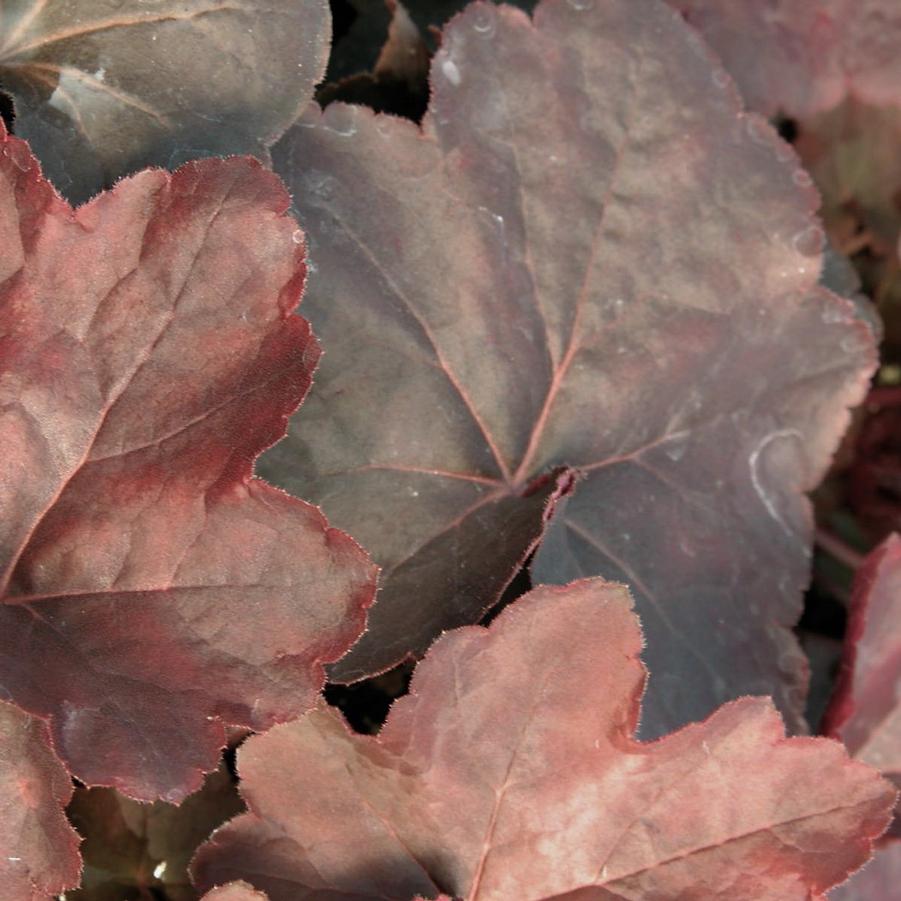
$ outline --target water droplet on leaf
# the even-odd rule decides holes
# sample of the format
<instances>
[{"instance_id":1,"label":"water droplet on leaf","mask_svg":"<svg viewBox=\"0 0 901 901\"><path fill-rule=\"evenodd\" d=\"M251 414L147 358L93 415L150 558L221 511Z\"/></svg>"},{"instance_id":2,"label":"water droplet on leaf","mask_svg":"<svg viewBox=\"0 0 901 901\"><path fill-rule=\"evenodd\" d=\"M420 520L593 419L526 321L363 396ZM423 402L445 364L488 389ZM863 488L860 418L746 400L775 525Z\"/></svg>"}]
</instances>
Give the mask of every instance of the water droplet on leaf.
<instances>
[{"instance_id":1,"label":"water droplet on leaf","mask_svg":"<svg viewBox=\"0 0 901 901\"><path fill-rule=\"evenodd\" d=\"M458 86L462 82L462 77L458 66L451 60L448 59L441 64L441 70L447 80L454 86Z\"/></svg>"},{"instance_id":2,"label":"water droplet on leaf","mask_svg":"<svg viewBox=\"0 0 901 901\"><path fill-rule=\"evenodd\" d=\"M496 26L496 14L493 6L484 5L477 8L474 13L473 29L484 38L490 38L495 34Z\"/></svg>"}]
</instances>

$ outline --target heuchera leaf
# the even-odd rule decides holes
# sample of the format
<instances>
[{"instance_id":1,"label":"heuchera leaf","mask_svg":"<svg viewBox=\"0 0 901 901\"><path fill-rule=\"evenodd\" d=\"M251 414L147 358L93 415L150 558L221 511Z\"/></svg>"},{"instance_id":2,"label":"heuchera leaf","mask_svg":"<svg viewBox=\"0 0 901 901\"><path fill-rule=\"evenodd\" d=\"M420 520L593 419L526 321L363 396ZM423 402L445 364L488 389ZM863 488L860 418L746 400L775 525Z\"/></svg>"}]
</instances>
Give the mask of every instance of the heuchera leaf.
<instances>
[{"instance_id":1,"label":"heuchera leaf","mask_svg":"<svg viewBox=\"0 0 901 901\"><path fill-rule=\"evenodd\" d=\"M289 199L281 183L252 159L192 163L172 175L159 170L140 173L73 213L44 179L25 142L0 134L0 436L0 692L30 712L50 720L55 747L73 774L89 785L111 785L136 798L178 800L200 786L202 771L215 769L226 722L258 730L303 713L314 701L323 682L323 665L340 657L360 633L374 590L374 567L352 539L328 526L318 510L250 477L258 451L279 438L307 388L319 351L305 320L290 314L304 285L304 237L286 213Z\"/></svg>"},{"instance_id":2,"label":"heuchera leaf","mask_svg":"<svg viewBox=\"0 0 901 901\"><path fill-rule=\"evenodd\" d=\"M901 214L897 202L901 186L901 53L901 5L894 0L794 2L790 0L670 0L672 6L681 9L721 56L725 66L738 83L750 107L768 116L780 112L796 117L798 135L795 147L824 197L823 215L835 246L851 254L865 247L868 252L855 260L885 316L888 345L901 345L901 286L894 254L901 228Z\"/></svg>"},{"instance_id":3,"label":"heuchera leaf","mask_svg":"<svg viewBox=\"0 0 901 901\"><path fill-rule=\"evenodd\" d=\"M73 202L82 202L117 178L151 164L173 167L195 157L233 153L266 154L265 144L277 138L312 97L313 88L325 71L332 25L327 0L116 0L13 0L0 5L0 85L14 95L17 133L30 141L51 181Z\"/></svg>"},{"instance_id":4,"label":"heuchera leaf","mask_svg":"<svg viewBox=\"0 0 901 901\"><path fill-rule=\"evenodd\" d=\"M846 883L829 893L829 901L897 901L898 887L901 883L901 841L893 841L877 851L872 860Z\"/></svg>"},{"instance_id":5,"label":"heuchera leaf","mask_svg":"<svg viewBox=\"0 0 901 901\"><path fill-rule=\"evenodd\" d=\"M901 82L901 55L897 52L901 33L901 8L895 0L818 0L812 3L783 0L668 0L669 4L682 12L719 54L731 75L735 78L749 107L769 116L779 112L803 118L834 108L849 95L873 106L898 102Z\"/></svg>"},{"instance_id":6,"label":"heuchera leaf","mask_svg":"<svg viewBox=\"0 0 901 901\"><path fill-rule=\"evenodd\" d=\"M84 870L80 890L67 893L67 901L128 901L158 897L163 892L167 901L195 901L197 894L190 882L187 869L196 848L220 825L244 809L231 775L221 764L219 769L206 777L202 788L176 807L161 801L150 804L138 803L108 788L78 788L68 808L68 817L84 840L81 848Z\"/></svg>"},{"instance_id":7,"label":"heuchera leaf","mask_svg":"<svg viewBox=\"0 0 901 901\"><path fill-rule=\"evenodd\" d=\"M854 756L880 769L901 785L901 536L892 535L871 554L856 576L842 670L833 700L824 720L824 732L841 739Z\"/></svg>"},{"instance_id":8,"label":"heuchera leaf","mask_svg":"<svg viewBox=\"0 0 901 901\"><path fill-rule=\"evenodd\" d=\"M253 887L242 881L237 881L215 888L203 896L202 901L267 901L267 897L264 893L256 891Z\"/></svg>"},{"instance_id":9,"label":"heuchera leaf","mask_svg":"<svg viewBox=\"0 0 901 901\"><path fill-rule=\"evenodd\" d=\"M797 183L798 158L759 117L743 114L730 80L717 78L708 50L672 9L652 0L549 1L537 8L534 23L517 10L477 2L449 25L433 64L431 106L422 128L345 105L309 111L273 150L276 168L288 181L311 238L315 272L305 310L329 349L305 410L305 426L263 459L261 473L318 504L369 549L383 567L382 590L366 636L331 674L352 681L422 651L442 629L475 620L494 603L514 568L541 535L545 497L566 496L533 565L538 581L560 583L598 573L630 583L649 637L651 682L643 729L650 736L706 715L723 701L747 693L773 693L793 728L800 728L805 663L790 632L808 576L809 508L801 493L819 480L874 364L873 339L849 304L817 285L822 259L814 189ZM563 469L576 471L576 486L546 480Z\"/></svg>"},{"instance_id":10,"label":"heuchera leaf","mask_svg":"<svg viewBox=\"0 0 901 901\"><path fill-rule=\"evenodd\" d=\"M378 738L352 734L334 711L323 709L247 742L239 752L240 788L251 811L221 828L199 852L192 869L201 886L240 876L279 901L300 898L406 899L444 894L468 901L646 899L789 901L817 897L869 857L871 840L884 829L896 794L874 771L847 758L840 744L826 739L785 739L781 719L768 700L747 698L731 703L706 720L650 744L633 739L646 672L638 659L643 639L625 586L585 579L565 588L541 587L505 609L489 629L468 626L439 638L415 673L409 694L397 702Z\"/></svg>"},{"instance_id":11,"label":"heuchera leaf","mask_svg":"<svg viewBox=\"0 0 901 901\"><path fill-rule=\"evenodd\" d=\"M79 838L66 819L64 808L73 791L71 780L49 745L49 734L46 724L9 704L0 702L0 890L5 901L42 901L78 884L81 870L81 860L78 852Z\"/></svg>"}]
</instances>

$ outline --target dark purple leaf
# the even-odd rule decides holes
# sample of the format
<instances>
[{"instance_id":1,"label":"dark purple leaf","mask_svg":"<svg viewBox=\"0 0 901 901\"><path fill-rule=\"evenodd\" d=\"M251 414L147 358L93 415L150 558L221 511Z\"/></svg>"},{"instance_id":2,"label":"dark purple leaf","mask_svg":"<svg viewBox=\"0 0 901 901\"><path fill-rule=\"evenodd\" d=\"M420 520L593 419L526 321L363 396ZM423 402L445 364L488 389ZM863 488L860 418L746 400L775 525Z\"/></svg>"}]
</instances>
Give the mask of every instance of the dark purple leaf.
<instances>
[{"instance_id":1,"label":"dark purple leaf","mask_svg":"<svg viewBox=\"0 0 901 901\"><path fill-rule=\"evenodd\" d=\"M252 153L267 158L266 144L279 137L310 98L325 69L331 30L328 0L21 0L0 4L0 84L15 98L16 132L31 143L49 179L73 202L82 202L118 178L151 164L173 167L193 158L218 154Z\"/></svg>"},{"instance_id":2,"label":"dark purple leaf","mask_svg":"<svg viewBox=\"0 0 901 901\"><path fill-rule=\"evenodd\" d=\"M278 483L320 503L332 519L360 540L383 566L382 589L367 635L332 672L337 679L354 680L422 651L443 629L475 620L494 603L512 571L542 534L548 473L577 472L533 566L538 580L559 582L598 573L630 583L649 637L650 688L644 720L645 735L659 735L745 693L772 693L793 729L800 727L806 676L804 659L791 633L809 571L810 511L804 493L820 479L874 365L873 337L848 303L819 286L823 232L813 214L817 193L798 178L798 158L760 118L742 112L731 82L720 77L706 48L675 12L659 2L552 0L537 7L534 25L521 11L477 2L449 25L432 69L433 96L423 128L346 105L310 110L273 151L277 169L288 181L312 244L313 273L305 309L328 350L301 422L260 467Z\"/></svg>"}]
</instances>

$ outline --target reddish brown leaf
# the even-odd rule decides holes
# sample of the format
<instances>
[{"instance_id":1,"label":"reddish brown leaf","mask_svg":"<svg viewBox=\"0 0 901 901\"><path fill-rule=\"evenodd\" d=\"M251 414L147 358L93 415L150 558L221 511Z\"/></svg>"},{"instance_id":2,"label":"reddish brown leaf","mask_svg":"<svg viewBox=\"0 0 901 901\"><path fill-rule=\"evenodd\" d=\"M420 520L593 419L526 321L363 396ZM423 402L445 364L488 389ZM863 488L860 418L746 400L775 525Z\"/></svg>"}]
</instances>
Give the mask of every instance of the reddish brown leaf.
<instances>
[{"instance_id":1,"label":"reddish brown leaf","mask_svg":"<svg viewBox=\"0 0 901 901\"><path fill-rule=\"evenodd\" d=\"M136 798L178 800L200 785L202 771L215 768L226 722L258 730L298 715L313 703L323 682L323 664L338 658L359 635L373 591L373 567L352 539L328 527L318 510L251 478L252 460L277 438L308 387L319 350L304 319L291 315L305 279L303 237L286 213L289 198L278 180L250 159L190 164L171 176L161 170L143 172L74 212L52 191L23 141L0 135L0 403L3 449L0 455L0 688L25 709L50 721L56 749L75 775L87 784L111 785Z\"/></svg>"},{"instance_id":2,"label":"reddish brown leaf","mask_svg":"<svg viewBox=\"0 0 901 901\"><path fill-rule=\"evenodd\" d=\"M862 864L889 817L895 793L874 771L847 758L840 744L826 739L785 739L782 724L768 700L747 698L731 703L708 719L651 744L634 741L645 672L638 658L643 639L625 586L585 579L564 588L540 587L503 612L489 629L469 627L441 637L417 669L409 694L397 702L378 738L351 734L335 712L325 709L248 741L239 753L242 792L251 810L219 830L195 858L194 873L201 886L241 876L279 901L302 898L399 899L444 894L469 900L640 899L799 901L817 896Z\"/></svg>"},{"instance_id":3,"label":"reddish brown leaf","mask_svg":"<svg viewBox=\"0 0 901 901\"><path fill-rule=\"evenodd\" d=\"M494 603L513 569L541 534L543 495L529 494L536 480L563 467L579 472L564 515L556 515L534 565L538 580L550 583L596 573L630 582L649 635L651 682L644 723L647 736L704 716L725 700L747 693L773 693L794 728L799 727L806 666L791 633L808 576L809 508L802 494L820 479L874 363L872 336L847 303L819 287L822 231L812 214L816 192L797 182L798 160L761 119L741 113L733 87L717 77L706 48L675 12L657 1L551 2L538 6L534 24L519 11L477 2L449 25L433 65L431 106L422 128L345 105L309 111L273 151L277 168L288 180L313 242L314 277L305 309L328 348L300 428L269 455L260 471L317 503L368 547L383 566L382 591L367 634L332 674L351 681L423 650L442 629L475 620Z\"/></svg>"},{"instance_id":4,"label":"reddish brown leaf","mask_svg":"<svg viewBox=\"0 0 901 901\"><path fill-rule=\"evenodd\" d=\"M818 0L814 2L783 0L667 0L674 7L680 10L720 55L751 108L770 116L780 111L803 119L834 107L850 95L870 104L880 105L901 102L901 56L898 51L901 34L901 6L894 0Z\"/></svg>"},{"instance_id":5,"label":"reddish brown leaf","mask_svg":"<svg viewBox=\"0 0 901 901\"><path fill-rule=\"evenodd\" d=\"M853 876L848 882L828 894L829 901L896 901L898 894L898 888L901 884L901 841L893 841L878 850L872 859L863 870Z\"/></svg>"},{"instance_id":6,"label":"reddish brown leaf","mask_svg":"<svg viewBox=\"0 0 901 901\"><path fill-rule=\"evenodd\" d=\"M158 0L21 0L0 5L0 84L12 93L16 107L16 132L31 142L49 178L73 202L83 201L118 178L148 165L174 166L196 157L232 153L253 153L266 158L266 144L279 136L308 102L324 71L330 39L330 15L327 0Z\"/></svg>"},{"instance_id":7,"label":"reddish brown leaf","mask_svg":"<svg viewBox=\"0 0 901 901\"><path fill-rule=\"evenodd\" d=\"M853 756L878 768L901 784L901 536L892 535L870 555L856 577L850 621L846 638L844 664L833 701L824 721L824 731L842 740Z\"/></svg>"},{"instance_id":8,"label":"reddish brown leaf","mask_svg":"<svg viewBox=\"0 0 901 901\"><path fill-rule=\"evenodd\" d=\"M45 723L23 712L11 704L0 702L0 896L6 901L42 901L79 884L81 861L78 851L79 837L67 822L64 810L73 790L68 774L49 746L49 733Z\"/></svg>"}]
</instances>

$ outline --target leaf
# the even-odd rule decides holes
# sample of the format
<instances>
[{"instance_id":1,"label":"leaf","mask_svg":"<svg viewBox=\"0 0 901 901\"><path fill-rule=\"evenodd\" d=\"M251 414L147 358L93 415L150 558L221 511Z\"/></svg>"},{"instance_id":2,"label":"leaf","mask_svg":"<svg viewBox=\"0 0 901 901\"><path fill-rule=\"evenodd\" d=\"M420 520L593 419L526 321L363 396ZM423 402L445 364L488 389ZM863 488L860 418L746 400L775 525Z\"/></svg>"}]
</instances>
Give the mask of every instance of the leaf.
<instances>
[{"instance_id":1,"label":"leaf","mask_svg":"<svg viewBox=\"0 0 901 901\"><path fill-rule=\"evenodd\" d=\"M303 236L286 213L289 200L281 183L252 159L192 163L173 175L157 170L139 174L74 212L51 190L23 141L0 135L0 412L0 599L0 692L51 724L54 746L72 773L88 785L110 785L137 799L177 801L200 786L201 773L215 768L228 723L258 730L301 714L312 705L323 683L323 665L340 657L359 635L374 589L374 568L353 540L328 526L318 510L250 477L254 457L278 438L306 391L319 351L305 320L291 315L305 281Z\"/></svg>"},{"instance_id":2,"label":"leaf","mask_svg":"<svg viewBox=\"0 0 901 901\"><path fill-rule=\"evenodd\" d=\"M187 869L194 852L215 828L244 809L230 774L221 766L206 778L201 790L191 795L178 807L159 801L152 804L141 804L107 788L77 789L68 811L70 819L84 840L82 847L85 869L80 890L67 893L68 901L124 901L156 897L164 890L167 901L193 901L198 897L190 882Z\"/></svg>"},{"instance_id":3,"label":"leaf","mask_svg":"<svg viewBox=\"0 0 901 901\"><path fill-rule=\"evenodd\" d=\"M824 721L824 732L842 740L852 755L878 768L901 786L901 645L901 535L892 535L871 553L856 576L850 618L846 636L843 666L833 699Z\"/></svg>"},{"instance_id":4,"label":"leaf","mask_svg":"<svg viewBox=\"0 0 901 901\"><path fill-rule=\"evenodd\" d=\"M769 116L781 112L798 120L796 148L824 198L823 215L832 240L840 250L850 254L866 250L856 261L864 276L865 287L879 304L888 338L884 359L898 361L901 348L901 281L895 252L901 230L901 164L897 149L901 134L901 55L897 54L901 29L901 6L894 0L867 0L861 3L827 0L816 3L797 3L792 0L670 0L708 40L738 84L750 108ZM797 175L802 180L808 177L803 170Z\"/></svg>"},{"instance_id":5,"label":"leaf","mask_svg":"<svg viewBox=\"0 0 901 901\"><path fill-rule=\"evenodd\" d=\"M8 703L0 702L0 853L0 881L5 901L41 901L49 895L54 895L78 885L81 871L78 836L66 820L64 810L73 790L68 774L51 749L46 724Z\"/></svg>"},{"instance_id":6,"label":"leaf","mask_svg":"<svg viewBox=\"0 0 901 901\"><path fill-rule=\"evenodd\" d=\"M787 0L668 0L710 43L737 82L749 107L768 116L780 111L802 119L833 108L850 95L873 106L901 102L901 58L898 54L898 37L901 32L901 10L895 0L865 0L851 5L843 0L819 0L815 3L800 3Z\"/></svg>"},{"instance_id":7,"label":"leaf","mask_svg":"<svg viewBox=\"0 0 901 901\"><path fill-rule=\"evenodd\" d=\"M323 506L329 517L363 543L383 567L380 596L366 635L330 676L353 681L421 651L444 629L479 619L542 533L544 499L563 500L533 566L537 581L563 583L576 576L600 574L630 583L649 637L651 678L643 734L655 735L707 714L725 700L747 693L773 693L793 728L800 728L805 664L791 633L809 571L809 507L803 495L822 475L874 363L872 336L847 303L818 286L822 232L811 212L816 192L796 183L797 159L760 118L741 114L733 89L714 80L708 52L677 15L660 2L613 0L574 6L559 0L538 6L534 24L518 10L476 3L449 25L433 65L431 106L422 128L345 105L309 111L273 150L277 169L288 182L312 243L313 274L305 310L328 349L299 427L260 463L261 474ZM540 480L575 470L576 486Z\"/></svg>"},{"instance_id":8,"label":"leaf","mask_svg":"<svg viewBox=\"0 0 901 901\"><path fill-rule=\"evenodd\" d=\"M434 47L440 43L440 29L454 16L464 9L467 5L466 0L407 0L406 5L410 12L412 19L426 37L430 39L429 43ZM509 4L531 14L535 6L537 0L512 0Z\"/></svg>"},{"instance_id":9,"label":"leaf","mask_svg":"<svg viewBox=\"0 0 901 901\"><path fill-rule=\"evenodd\" d=\"M901 842L894 841L879 849L869 863L846 883L829 893L829 901L893 901L897 896L897 889L901 881Z\"/></svg>"},{"instance_id":10,"label":"leaf","mask_svg":"<svg viewBox=\"0 0 901 901\"><path fill-rule=\"evenodd\" d=\"M314 86L324 74L330 39L330 14L326 0L68 0L16 0L0 8L0 83L15 97L17 133L31 142L49 178L73 203L83 201L118 178L149 165L175 166L196 157L250 152L266 159L266 144L277 138L312 97Z\"/></svg>"},{"instance_id":11,"label":"leaf","mask_svg":"<svg viewBox=\"0 0 901 901\"><path fill-rule=\"evenodd\" d=\"M251 886L243 882L233 882L213 889L204 896L203 901L267 901L265 893L255 891Z\"/></svg>"},{"instance_id":12,"label":"leaf","mask_svg":"<svg viewBox=\"0 0 901 901\"><path fill-rule=\"evenodd\" d=\"M823 739L785 739L780 718L767 699L744 698L719 710L708 720L648 745L633 739L646 673L639 659L643 638L625 586L585 579L564 588L539 587L504 611L489 629L467 627L440 638L415 673L410 693L396 703L379 738L352 734L334 711L323 709L247 742L239 752L240 788L251 811L227 824L199 851L192 868L200 886L240 876L278 901L299 898L406 899L444 894L469 901L488 899L708 899L792 901L819 895L869 858L871 841L884 829L894 800L894 790L867 767L848 760L839 744Z\"/></svg>"}]
</instances>

